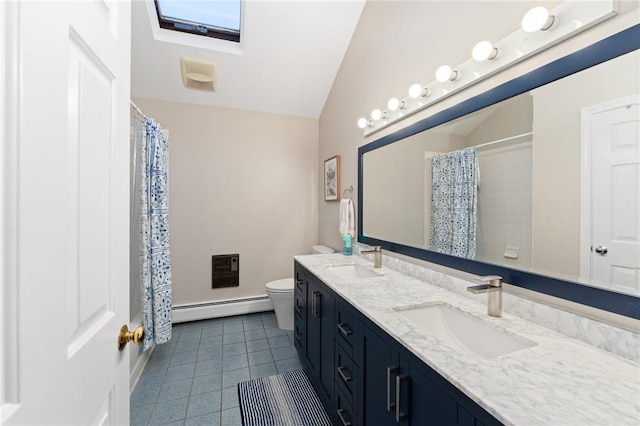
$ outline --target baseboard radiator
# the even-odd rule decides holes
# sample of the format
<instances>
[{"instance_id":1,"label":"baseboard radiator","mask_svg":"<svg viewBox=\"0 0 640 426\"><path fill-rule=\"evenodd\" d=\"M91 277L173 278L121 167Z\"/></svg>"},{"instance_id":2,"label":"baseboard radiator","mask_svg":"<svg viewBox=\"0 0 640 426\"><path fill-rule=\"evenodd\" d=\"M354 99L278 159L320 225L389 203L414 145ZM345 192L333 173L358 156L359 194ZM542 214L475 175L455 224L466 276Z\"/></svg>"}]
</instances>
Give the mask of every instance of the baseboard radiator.
<instances>
[{"instance_id":1,"label":"baseboard radiator","mask_svg":"<svg viewBox=\"0 0 640 426\"><path fill-rule=\"evenodd\" d=\"M261 312L273 310L273 306L271 301L267 295L264 296L260 296L229 300L186 305L174 306L172 309L172 323L178 323L208 319Z\"/></svg>"}]
</instances>

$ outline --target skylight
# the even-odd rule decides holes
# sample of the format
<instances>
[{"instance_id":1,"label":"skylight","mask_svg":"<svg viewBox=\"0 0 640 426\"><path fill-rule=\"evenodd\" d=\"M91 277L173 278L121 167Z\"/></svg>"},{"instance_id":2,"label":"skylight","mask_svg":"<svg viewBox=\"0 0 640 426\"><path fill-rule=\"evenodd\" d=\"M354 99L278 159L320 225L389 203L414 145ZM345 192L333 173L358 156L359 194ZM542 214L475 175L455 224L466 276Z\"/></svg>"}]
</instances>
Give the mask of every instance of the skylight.
<instances>
[{"instance_id":1,"label":"skylight","mask_svg":"<svg viewBox=\"0 0 640 426\"><path fill-rule=\"evenodd\" d=\"M238 42L240 41L240 26L241 0L155 0L160 27L166 29L184 32Z\"/></svg>"}]
</instances>

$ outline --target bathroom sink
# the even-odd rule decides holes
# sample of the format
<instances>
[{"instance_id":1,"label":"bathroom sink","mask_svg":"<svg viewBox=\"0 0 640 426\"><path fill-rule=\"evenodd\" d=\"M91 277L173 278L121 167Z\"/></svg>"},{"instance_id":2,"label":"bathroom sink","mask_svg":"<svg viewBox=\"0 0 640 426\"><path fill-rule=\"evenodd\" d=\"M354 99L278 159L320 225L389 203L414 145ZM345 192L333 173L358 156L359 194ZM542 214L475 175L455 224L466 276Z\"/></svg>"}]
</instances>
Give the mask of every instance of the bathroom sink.
<instances>
[{"instance_id":1,"label":"bathroom sink","mask_svg":"<svg viewBox=\"0 0 640 426\"><path fill-rule=\"evenodd\" d=\"M412 308L394 308L394 310L415 324L422 330L430 335L438 338L450 347L482 359L488 359L507 354L534 346L536 343L507 333L484 322L479 319L452 306L444 303L438 303Z\"/></svg>"},{"instance_id":2,"label":"bathroom sink","mask_svg":"<svg viewBox=\"0 0 640 426\"><path fill-rule=\"evenodd\" d=\"M330 266L326 269L344 278L355 279L371 278L380 276L380 274L374 272L372 268L365 267L360 265L350 264Z\"/></svg>"}]
</instances>

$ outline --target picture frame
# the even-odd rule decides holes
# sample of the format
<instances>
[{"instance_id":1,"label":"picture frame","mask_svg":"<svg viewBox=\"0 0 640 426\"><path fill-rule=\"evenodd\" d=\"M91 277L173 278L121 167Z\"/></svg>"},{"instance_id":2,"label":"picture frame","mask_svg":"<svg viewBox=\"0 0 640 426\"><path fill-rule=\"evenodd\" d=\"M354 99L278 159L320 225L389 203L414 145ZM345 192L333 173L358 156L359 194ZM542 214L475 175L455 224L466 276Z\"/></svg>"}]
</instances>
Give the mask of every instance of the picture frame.
<instances>
[{"instance_id":1,"label":"picture frame","mask_svg":"<svg viewBox=\"0 0 640 426\"><path fill-rule=\"evenodd\" d=\"M339 199L340 189L340 155L336 155L324 161L324 175L323 179L324 185L324 197L325 201L336 201Z\"/></svg>"}]
</instances>

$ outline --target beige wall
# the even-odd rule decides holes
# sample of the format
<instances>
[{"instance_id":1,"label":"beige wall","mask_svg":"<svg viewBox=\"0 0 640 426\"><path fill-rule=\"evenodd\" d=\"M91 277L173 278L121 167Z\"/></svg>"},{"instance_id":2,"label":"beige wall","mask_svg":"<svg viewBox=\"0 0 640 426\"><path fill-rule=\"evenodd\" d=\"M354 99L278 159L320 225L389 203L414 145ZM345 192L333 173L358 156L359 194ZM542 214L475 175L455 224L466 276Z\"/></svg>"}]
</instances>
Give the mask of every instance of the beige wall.
<instances>
[{"instance_id":1,"label":"beige wall","mask_svg":"<svg viewBox=\"0 0 640 426\"><path fill-rule=\"evenodd\" d=\"M552 7L560 2L548 1L489 2L481 1L371 1L367 2L320 119L320 160L339 154L342 161L342 186L354 185L354 200L357 194L357 148L418 120L462 101L593 43L639 22L639 9L637 1L623 0L620 4L619 15L512 67L448 98L403 121L366 138L355 124L358 118L368 114L373 108L383 108L390 97L403 97L410 84L420 81L430 81L436 68L444 63L459 64L467 59L474 44L483 39L499 40L517 29L523 15L534 5L544 5ZM339 249L342 242L338 233L338 204L319 201L319 242Z\"/></svg>"},{"instance_id":2,"label":"beige wall","mask_svg":"<svg viewBox=\"0 0 640 426\"><path fill-rule=\"evenodd\" d=\"M145 99L134 99L137 105L170 132L169 192L174 306L239 298L265 294L265 285L269 280L293 276L292 255L310 252L310 247L317 243L318 157L318 120ZM240 287L211 290L211 255L240 253Z\"/></svg>"}]
</instances>

